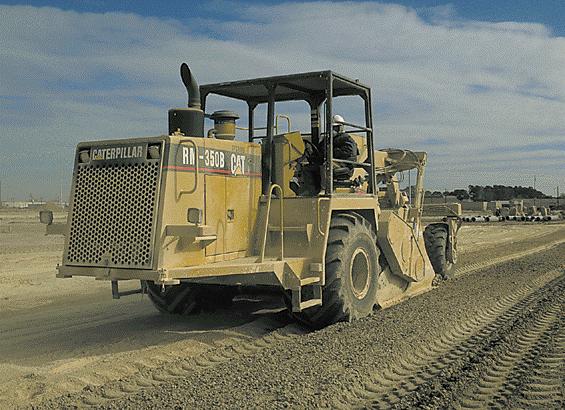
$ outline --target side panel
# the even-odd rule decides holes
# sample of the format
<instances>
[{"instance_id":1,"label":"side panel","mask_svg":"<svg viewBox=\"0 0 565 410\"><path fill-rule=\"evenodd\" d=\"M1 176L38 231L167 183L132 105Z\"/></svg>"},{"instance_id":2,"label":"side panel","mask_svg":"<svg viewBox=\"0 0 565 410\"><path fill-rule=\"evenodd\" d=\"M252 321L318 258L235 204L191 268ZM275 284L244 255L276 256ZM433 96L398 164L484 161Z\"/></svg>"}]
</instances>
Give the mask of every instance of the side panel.
<instances>
[{"instance_id":1,"label":"side panel","mask_svg":"<svg viewBox=\"0 0 565 410\"><path fill-rule=\"evenodd\" d=\"M327 233L329 226L330 199L326 198L291 197L283 199L284 252L285 258L310 258L316 263L322 263ZM280 202L279 198L273 198L267 228L267 237L265 256L270 257L280 257ZM257 236L255 242L257 256L261 253L261 246L265 223L267 202L261 200L260 207L260 215L258 222Z\"/></svg>"},{"instance_id":2,"label":"side panel","mask_svg":"<svg viewBox=\"0 0 565 410\"><path fill-rule=\"evenodd\" d=\"M187 267L237 258L249 253L251 231L255 225L260 189L260 146L253 143L205 138L188 138L180 136L171 136L166 159L163 165L163 189L161 195L160 213L161 219L157 246L159 255L159 269L170 269ZM202 212L202 226L207 234L203 236L216 235L216 241L198 241L195 236L167 236L167 226L186 227L197 227L187 221L187 211L190 207L198 209ZM238 234L232 236L232 231Z\"/></svg>"},{"instance_id":3,"label":"side panel","mask_svg":"<svg viewBox=\"0 0 565 410\"><path fill-rule=\"evenodd\" d=\"M403 220L393 211L383 211L379 225L378 238L378 243L385 255L387 261L392 273L399 276L408 281L415 282L422 280L426 275L426 268L427 256L423 242L415 234L410 225Z\"/></svg>"},{"instance_id":4,"label":"side panel","mask_svg":"<svg viewBox=\"0 0 565 410\"><path fill-rule=\"evenodd\" d=\"M193 238L166 236L166 225L187 225L187 209L192 207L204 210L204 174L195 170L197 162L198 139L183 139L171 135L163 165L163 180L161 193L159 235L156 245L156 251L159 256L159 263L158 268L163 268L205 263L204 251L200 245L194 242Z\"/></svg>"},{"instance_id":5,"label":"side panel","mask_svg":"<svg viewBox=\"0 0 565 410\"><path fill-rule=\"evenodd\" d=\"M204 151L199 154L200 168L207 173L212 172L224 178L223 200L217 196L207 185L206 192L206 206L217 207L211 202L218 200L223 202L222 217L224 223L222 232L223 240L223 245L216 244L217 247L222 246L223 251L213 250L214 242L206 247L206 256L214 256L214 258L208 258L207 262L227 260L243 256L251 252L251 237L257 216L258 201L261 190L260 157L260 145L245 142L204 138ZM224 257L217 257L223 253ZM221 187L215 188L221 190Z\"/></svg>"}]
</instances>

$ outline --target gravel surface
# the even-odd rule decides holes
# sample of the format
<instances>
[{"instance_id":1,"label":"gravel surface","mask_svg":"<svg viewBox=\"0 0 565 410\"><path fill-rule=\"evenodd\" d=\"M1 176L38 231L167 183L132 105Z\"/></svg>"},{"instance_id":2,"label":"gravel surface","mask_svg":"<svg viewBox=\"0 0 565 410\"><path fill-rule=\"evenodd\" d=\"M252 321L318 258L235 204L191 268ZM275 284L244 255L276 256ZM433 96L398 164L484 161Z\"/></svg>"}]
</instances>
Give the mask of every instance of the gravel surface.
<instances>
[{"instance_id":1,"label":"gravel surface","mask_svg":"<svg viewBox=\"0 0 565 410\"><path fill-rule=\"evenodd\" d=\"M410 407L417 405L434 408L450 407L478 386L486 371L496 367L496 360L526 339L532 339L535 352L520 348L516 350L524 357L509 354L517 362L539 370L531 375L512 364L502 380L503 389L497 384L485 404L493 400L501 406L523 406L528 404L528 394L536 385L535 376L544 377L543 368L554 370L553 362L560 364L563 335L563 296L565 269L565 243L551 249L457 277L444 283L437 289L353 323L340 323L310 334L292 323L263 338L220 348L214 355L205 355L200 363L171 363L168 374L163 375L163 369L148 379L146 387L128 394L114 394L125 380L99 387L87 386L82 392L67 395L42 403L41 408L79 407L94 403L104 408L245 408L380 407ZM552 388L557 392L544 407L560 407L563 403L563 377ZM521 403L511 401L506 391L520 391ZM553 342L540 345L541 335L547 335ZM487 257L493 257L509 249L494 249ZM537 337L528 336L527 332L535 332ZM413 383L396 383L400 380L407 380ZM475 366L484 359L486 364Z\"/></svg>"},{"instance_id":2,"label":"gravel surface","mask_svg":"<svg viewBox=\"0 0 565 410\"><path fill-rule=\"evenodd\" d=\"M561 223L558 224L548 225L547 233L534 230L537 226L532 227L526 226L532 235L522 235L522 237L516 237L507 232L508 240L499 244L488 244L491 246L485 247L476 245L472 249L464 243L464 253L459 255L458 266L464 266L479 261L485 261L505 255L512 254L518 254L534 248L558 241L565 242L565 225ZM465 236L458 240L464 242L469 239L469 237ZM478 232L472 231L472 235L479 236ZM503 229L501 233L504 234Z\"/></svg>"}]
</instances>

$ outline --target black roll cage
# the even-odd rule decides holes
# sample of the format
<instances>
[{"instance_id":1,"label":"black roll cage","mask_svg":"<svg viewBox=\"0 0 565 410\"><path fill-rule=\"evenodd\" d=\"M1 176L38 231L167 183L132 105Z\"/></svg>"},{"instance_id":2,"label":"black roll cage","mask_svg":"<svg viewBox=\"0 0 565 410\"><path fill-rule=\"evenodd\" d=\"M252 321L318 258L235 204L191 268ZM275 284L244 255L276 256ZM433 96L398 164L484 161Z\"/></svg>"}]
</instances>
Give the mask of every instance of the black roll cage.
<instances>
[{"instance_id":1,"label":"black roll cage","mask_svg":"<svg viewBox=\"0 0 565 410\"><path fill-rule=\"evenodd\" d=\"M267 119L266 136L262 138L265 145L262 160L262 192L267 195L272 183L272 147L275 119L275 103L287 101L306 101L310 107L312 143L321 151L325 153L324 163L325 183L324 196L332 196L334 192L333 163L351 164L368 170L368 194L377 192L374 168L374 149L372 119L371 92L369 87L331 71L321 71L288 75L202 85L200 89L202 110L206 110L206 96L213 94L244 101L248 104L248 139L250 143L258 138L254 136L254 110L260 104L267 103ZM323 102L325 102L325 136L332 136L331 131L333 114L332 99L340 96L360 96L364 102L365 125L361 126L346 122L342 124L355 128L354 131L363 133L367 139L368 157L365 163L358 163L333 158L333 138L324 138L324 147L320 147L321 131L320 121Z\"/></svg>"}]
</instances>

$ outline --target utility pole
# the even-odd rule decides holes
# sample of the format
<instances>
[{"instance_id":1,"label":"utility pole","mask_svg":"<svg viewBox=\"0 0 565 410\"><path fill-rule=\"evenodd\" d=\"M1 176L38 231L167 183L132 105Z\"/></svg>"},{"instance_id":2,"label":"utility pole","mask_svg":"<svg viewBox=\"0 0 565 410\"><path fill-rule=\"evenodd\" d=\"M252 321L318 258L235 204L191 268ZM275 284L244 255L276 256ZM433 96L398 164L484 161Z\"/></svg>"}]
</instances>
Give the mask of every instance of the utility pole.
<instances>
[{"instance_id":1,"label":"utility pole","mask_svg":"<svg viewBox=\"0 0 565 410\"><path fill-rule=\"evenodd\" d=\"M59 205L62 209L62 201L63 196L62 192L63 188L63 184L62 177L63 179L62 173L63 175L60 154L60 152L58 156L59 168L60 166L59 173L60 184L59 197Z\"/></svg>"},{"instance_id":2,"label":"utility pole","mask_svg":"<svg viewBox=\"0 0 565 410\"><path fill-rule=\"evenodd\" d=\"M534 175L533 184L534 192L536 189L536 175ZM535 192L534 193L534 198L533 205L536 206L536 196L537 196Z\"/></svg>"},{"instance_id":3,"label":"utility pole","mask_svg":"<svg viewBox=\"0 0 565 410\"><path fill-rule=\"evenodd\" d=\"M0 179L0 207L1 209L3 205L2 200L2 182Z\"/></svg>"},{"instance_id":4,"label":"utility pole","mask_svg":"<svg viewBox=\"0 0 565 410\"><path fill-rule=\"evenodd\" d=\"M63 188L64 172L64 168L62 159L62 155L59 151L58 157L60 169L60 178L59 176L60 182L60 187L59 204L62 209L63 207Z\"/></svg>"}]
</instances>

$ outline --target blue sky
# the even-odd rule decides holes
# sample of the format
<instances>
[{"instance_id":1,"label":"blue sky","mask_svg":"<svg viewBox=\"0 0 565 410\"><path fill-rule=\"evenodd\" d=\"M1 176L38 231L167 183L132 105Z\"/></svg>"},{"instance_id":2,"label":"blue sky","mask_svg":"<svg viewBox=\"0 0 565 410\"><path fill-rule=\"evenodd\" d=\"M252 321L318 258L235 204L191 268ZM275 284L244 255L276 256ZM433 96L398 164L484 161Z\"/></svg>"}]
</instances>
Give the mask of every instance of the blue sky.
<instances>
[{"instance_id":1,"label":"blue sky","mask_svg":"<svg viewBox=\"0 0 565 410\"><path fill-rule=\"evenodd\" d=\"M565 36L565 2L561 0L544 0L540 1L524 0L456 0L448 1L426 0L398 0L390 3L400 4L415 9L422 9L422 15L426 15L426 9L437 7L450 7L459 18L494 22L511 21L540 23L550 27L556 35ZM185 18L192 18L196 16L207 17L211 12L218 16L228 18L229 12L220 10L222 3L236 3L238 2L206 1L166 1L132 0L128 1L106 0L56 0L54 1L2 1L3 4L21 5L48 6L69 10L98 13L119 11L139 14L144 16L167 17L181 20ZM280 4L286 1L264 0L248 0L240 3L253 4ZM285 3L302 3L292 0Z\"/></svg>"},{"instance_id":2,"label":"blue sky","mask_svg":"<svg viewBox=\"0 0 565 410\"><path fill-rule=\"evenodd\" d=\"M201 83L231 80L322 69L332 69L373 86L377 146L421 149L429 151L428 189L450 189L475 184L531 185L535 174L538 186L550 195L558 184L565 192L565 1L466 1L326 2L222 1L197 2L83 1L0 2L0 171L3 199L28 197L29 193L47 198L57 197L62 180L66 195L70 182L73 147L81 140L162 134L166 129L166 110L185 103L185 92L177 75L180 63L187 60ZM295 118L294 124L307 123L298 105L283 108ZM355 116L354 110L345 104L340 108L347 117Z\"/></svg>"}]
</instances>

